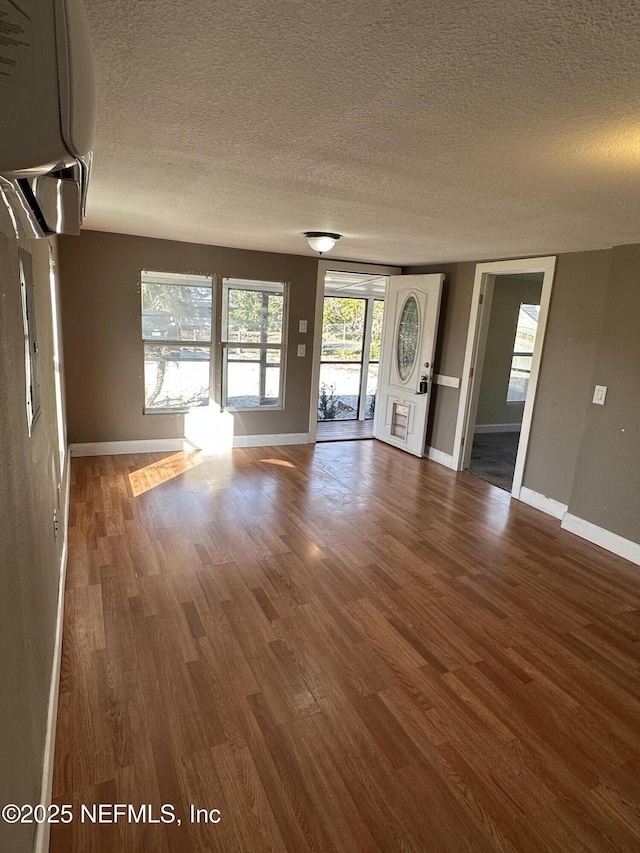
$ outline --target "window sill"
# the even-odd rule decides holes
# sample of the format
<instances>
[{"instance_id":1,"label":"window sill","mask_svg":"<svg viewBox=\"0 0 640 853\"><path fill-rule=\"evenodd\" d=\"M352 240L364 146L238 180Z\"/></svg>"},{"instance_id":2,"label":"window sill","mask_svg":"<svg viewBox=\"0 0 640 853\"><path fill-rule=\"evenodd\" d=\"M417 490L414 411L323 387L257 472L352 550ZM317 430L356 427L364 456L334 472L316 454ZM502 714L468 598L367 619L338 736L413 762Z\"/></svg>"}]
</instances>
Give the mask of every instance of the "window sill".
<instances>
[{"instance_id":1,"label":"window sill","mask_svg":"<svg viewBox=\"0 0 640 853\"><path fill-rule=\"evenodd\" d=\"M268 406L246 407L236 407L226 406L222 408L222 411L233 413L254 412L280 412L284 411L284 406L280 405L281 406Z\"/></svg>"},{"instance_id":2,"label":"window sill","mask_svg":"<svg viewBox=\"0 0 640 853\"><path fill-rule=\"evenodd\" d=\"M185 415L194 410L208 407L204 406L203 407L183 408L152 409L143 409L143 415Z\"/></svg>"}]
</instances>

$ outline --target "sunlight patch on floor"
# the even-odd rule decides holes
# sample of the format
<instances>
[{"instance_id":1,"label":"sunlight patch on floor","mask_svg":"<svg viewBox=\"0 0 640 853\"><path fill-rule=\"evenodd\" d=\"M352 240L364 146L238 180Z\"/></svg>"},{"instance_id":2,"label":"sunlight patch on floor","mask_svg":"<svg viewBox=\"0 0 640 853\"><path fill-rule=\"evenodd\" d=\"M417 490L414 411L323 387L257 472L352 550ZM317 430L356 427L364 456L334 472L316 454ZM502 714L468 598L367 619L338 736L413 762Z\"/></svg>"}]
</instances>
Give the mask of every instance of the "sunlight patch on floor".
<instances>
[{"instance_id":1,"label":"sunlight patch on floor","mask_svg":"<svg viewBox=\"0 0 640 853\"><path fill-rule=\"evenodd\" d=\"M138 496L172 479L201 464L203 460L199 451L180 451L129 474L129 479L134 496Z\"/></svg>"},{"instance_id":2,"label":"sunlight patch on floor","mask_svg":"<svg viewBox=\"0 0 640 853\"><path fill-rule=\"evenodd\" d=\"M271 464L279 466L291 468L297 467L292 463L288 461L276 459L261 459L259 463L264 463Z\"/></svg>"}]
</instances>

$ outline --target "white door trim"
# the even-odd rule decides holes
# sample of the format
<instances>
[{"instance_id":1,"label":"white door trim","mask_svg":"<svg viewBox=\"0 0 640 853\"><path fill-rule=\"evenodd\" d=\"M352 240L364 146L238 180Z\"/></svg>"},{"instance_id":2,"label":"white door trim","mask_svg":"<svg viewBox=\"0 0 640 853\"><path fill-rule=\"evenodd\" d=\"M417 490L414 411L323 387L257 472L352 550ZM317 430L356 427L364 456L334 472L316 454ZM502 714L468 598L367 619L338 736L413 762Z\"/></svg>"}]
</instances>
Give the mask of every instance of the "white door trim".
<instances>
[{"instance_id":1,"label":"white door trim","mask_svg":"<svg viewBox=\"0 0 640 853\"><path fill-rule=\"evenodd\" d=\"M474 391L480 377L482 350L480 343L484 332L485 337L489 318L490 298L481 303L480 296L491 286L494 275L543 272L543 279L539 319L528 389L524 410L521 433L511 495L519 499L521 489L542 353L556 261L556 256L478 263L476 267L470 317L454 443L453 457L456 470L463 470L465 458L464 439L471 442L473 434L473 409Z\"/></svg>"},{"instance_id":2,"label":"white door trim","mask_svg":"<svg viewBox=\"0 0 640 853\"><path fill-rule=\"evenodd\" d=\"M333 259L320 259L318 264L313 345L313 356L311 382L310 413L309 420L309 443L315 443L317 432L318 400L320 381L320 368L322 348L322 323L324 303L324 284L327 271L331 270L349 272L370 272L382 276L399 275L403 272L401 267L390 266L375 264L350 262Z\"/></svg>"}]
</instances>

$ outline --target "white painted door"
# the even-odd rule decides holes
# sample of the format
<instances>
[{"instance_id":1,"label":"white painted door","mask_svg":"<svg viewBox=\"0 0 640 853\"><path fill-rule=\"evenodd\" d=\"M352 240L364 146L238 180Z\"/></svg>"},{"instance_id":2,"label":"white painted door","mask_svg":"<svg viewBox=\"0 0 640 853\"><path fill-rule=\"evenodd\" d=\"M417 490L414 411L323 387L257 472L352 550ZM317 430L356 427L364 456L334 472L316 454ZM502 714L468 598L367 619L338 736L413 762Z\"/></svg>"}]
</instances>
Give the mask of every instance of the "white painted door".
<instances>
[{"instance_id":1,"label":"white painted door","mask_svg":"<svg viewBox=\"0 0 640 853\"><path fill-rule=\"evenodd\" d=\"M378 385L374 421L374 437L420 457L424 455L436 338L444 274L423 275L391 276L387 282Z\"/></svg>"}]
</instances>

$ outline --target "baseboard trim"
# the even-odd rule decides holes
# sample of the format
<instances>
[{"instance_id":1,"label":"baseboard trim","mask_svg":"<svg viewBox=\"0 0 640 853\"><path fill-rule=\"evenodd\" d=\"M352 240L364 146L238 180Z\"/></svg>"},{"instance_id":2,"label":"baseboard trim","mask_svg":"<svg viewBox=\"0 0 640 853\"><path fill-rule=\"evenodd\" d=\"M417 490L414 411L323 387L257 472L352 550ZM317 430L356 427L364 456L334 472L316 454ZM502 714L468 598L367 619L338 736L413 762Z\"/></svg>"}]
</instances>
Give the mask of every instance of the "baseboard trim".
<instances>
[{"instance_id":1,"label":"baseboard trim","mask_svg":"<svg viewBox=\"0 0 640 853\"><path fill-rule=\"evenodd\" d=\"M456 470L452 455L443 452L433 447L427 447L425 455L431 460L451 469Z\"/></svg>"},{"instance_id":2,"label":"baseboard trim","mask_svg":"<svg viewBox=\"0 0 640 853\"><path fill-rule=\"evenodd\" d=\"M310 443L310 437L308 432L306 433L294 433L234 436L233 441L233 446L238 448L247 447L274 446L289 445L306 444Z\"/></svg>"},{"instance_id":3,"label":"baseboard trim","mask_svg":"<svg viewBox=\"0 0 640 853\"><path fill-rule=\"evenodd\" d=\"M173 451L181 451L193 447L182 438L160 439L77 443L70 444L70 452L72 457L115 455Z\"/></svg>"},{"instance_id":4,"label":"baseboard trim","mask_svg":"<svg viewBox=\"0 0 640 853\"><path fill-rule=\"evenodd\" d=\"M522 423L504 423L502 424L477 424L474 429L474 434L491 433L521 432L522 427Z\"/></svg>"},{"instance_id":5,"label":"baseboard trim","mask_svg":"<svg viewBox=\"0 0 640 853\"><path fill-rule=\"evenodd\" d=\"M60 560L56 627L49 696L41 788L39 803L47 806L51 804L54 763L54 757L61 667L64 612L64 599L68 554L68 528L70 489L70 467L67 460L65 476L64 497L65 505L63 542ZM34 845L34 853L45 853L49 850L50 826L47 822L37 823Z\"/></svg>"},{"instance_id":6,"label":"baseboard trim","mask_svg":"<svg viewBox=\"0 0 640 853\"><path fill-rule=\"evenodd\" d=\"M172 439L160 439L117 441L82 443L75 443L70 445L71 456L80 457L131 454L185 451L198 449L195 444L185 438L174 438ZM309 433L286 433L282 434L242 435L233 437L232 444L233 448L305 444L309 443Z\"/></svg>"},{"instance_id":7,"label":"baseboard trim","mask_svg":"<svg viewBox=\"0 0 640 853\"><path fill-rule=\"evenodd\" d=\"M628 560L636 565L640 565L640 544L634 542L567 512L564 516L561 523L562 529L566 530Z\"/></svg>"},{"instance_id":8,"label":"baseboard trim","mask_svg":"<svg viewBox=\"0 0 640 853\"><path fill-rule=\"evenodd\" d=\"M518 497L519 500L544 512L558 519L562 519L567 512L568 506L556 500L523 486Z\"/></svg>"}]
</instances>

